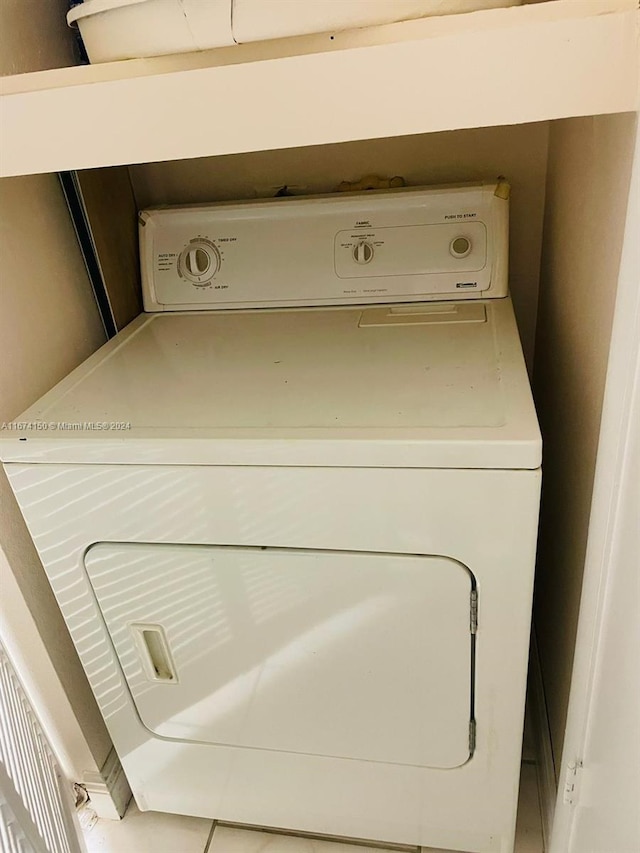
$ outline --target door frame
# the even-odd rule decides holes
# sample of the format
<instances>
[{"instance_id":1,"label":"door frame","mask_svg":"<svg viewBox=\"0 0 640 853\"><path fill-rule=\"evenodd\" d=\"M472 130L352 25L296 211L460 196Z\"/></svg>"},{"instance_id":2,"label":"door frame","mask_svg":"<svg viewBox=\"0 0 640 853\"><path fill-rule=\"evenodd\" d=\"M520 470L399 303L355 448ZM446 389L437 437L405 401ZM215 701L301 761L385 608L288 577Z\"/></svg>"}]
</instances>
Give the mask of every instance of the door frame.
<instances>
[{"instance_id":1,"label":"door frame","mask_svg":"<svg viewBox=\"0 0 640 853\"><path fill-rule=\"evenodd\" d=\"M566 728L550 848L550 853L579 853L574 848L574 830L581 816L579 778L587 768L589 773L598 773L597 763L590 764L590 734L598 699L597 685L608 615L607 603L612 581L624 558L624 538L628 533L623 524L622 509L637 487L633 477L625 476L632 459L634 437L640 430L639 398L640 394L640 249L636 234L640 233L640 136L636 137L626 224L620 267L599 440L581 602Z\"/></svg>"}]
</instances>

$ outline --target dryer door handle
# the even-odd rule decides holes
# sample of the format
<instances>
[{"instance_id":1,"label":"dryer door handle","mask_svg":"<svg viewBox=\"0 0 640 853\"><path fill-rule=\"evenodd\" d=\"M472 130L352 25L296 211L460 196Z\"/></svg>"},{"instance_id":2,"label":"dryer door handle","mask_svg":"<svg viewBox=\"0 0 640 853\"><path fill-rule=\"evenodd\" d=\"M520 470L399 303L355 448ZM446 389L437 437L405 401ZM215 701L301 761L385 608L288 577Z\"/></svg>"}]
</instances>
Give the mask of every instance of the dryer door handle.
<instances>
[{"instance_id":1,"label":"dryer door handle","mask_svg":"<svg viewBox=\"0 0 640 853\"><path fill-rule=\"evenodd\" d=\"M175 666L173 662L168 643L163 627L159 624L135 623L130 626L147 676L151 680L155 682L174 683L178 682Z\"/></svg>"}]
</instances>

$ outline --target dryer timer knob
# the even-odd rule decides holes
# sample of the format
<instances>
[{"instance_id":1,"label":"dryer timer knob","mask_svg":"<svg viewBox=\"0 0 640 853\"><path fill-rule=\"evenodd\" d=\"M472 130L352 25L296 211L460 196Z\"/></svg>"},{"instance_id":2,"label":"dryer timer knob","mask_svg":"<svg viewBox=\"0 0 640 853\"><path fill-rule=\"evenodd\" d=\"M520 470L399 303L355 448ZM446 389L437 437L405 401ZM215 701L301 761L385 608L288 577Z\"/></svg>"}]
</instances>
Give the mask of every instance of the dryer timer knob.
<instances>
[{"instance_id":1,"label":"dryer timer knob","mask_svg":"<svg viewBox=\"0 0 640 853\"><path fill-rule=\"evenodd\" d=\"M180 255L179 268L182 275L194 284L206 283L215 275L219 268L221 259L218 250L214 245L207 242L195 240L188 244Z\"/></svg>"}]
</instances>

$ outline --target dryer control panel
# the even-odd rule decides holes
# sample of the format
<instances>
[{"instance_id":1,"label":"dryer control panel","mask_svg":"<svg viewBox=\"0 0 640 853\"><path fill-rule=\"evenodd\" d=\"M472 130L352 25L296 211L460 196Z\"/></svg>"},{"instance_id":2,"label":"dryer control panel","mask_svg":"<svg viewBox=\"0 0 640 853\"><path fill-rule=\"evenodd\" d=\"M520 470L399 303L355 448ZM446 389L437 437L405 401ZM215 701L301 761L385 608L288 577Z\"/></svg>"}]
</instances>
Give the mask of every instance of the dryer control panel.
<instances>
[{"instance_id":1,"label":"dryer control panel","mask_svg":"<svg viewBox=\"0 0 640 853\"><path fill-rule=\"evenodd\" d=\"M170 207L142 211L139 220L144 305L146 311L167 311L399 302L501 297L507 294L508 243L508 184L496 183L290 198L209 205Z\"/></svg>"}]
</instances>

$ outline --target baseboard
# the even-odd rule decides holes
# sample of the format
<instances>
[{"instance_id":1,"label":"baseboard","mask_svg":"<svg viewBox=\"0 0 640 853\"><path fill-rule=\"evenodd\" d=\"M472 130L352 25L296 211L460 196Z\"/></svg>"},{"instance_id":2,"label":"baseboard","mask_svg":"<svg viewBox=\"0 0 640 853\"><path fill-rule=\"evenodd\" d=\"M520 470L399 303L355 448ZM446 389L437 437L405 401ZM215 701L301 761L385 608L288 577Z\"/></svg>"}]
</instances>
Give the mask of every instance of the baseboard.
<instances>
[{"instance_id":1,"label":"baseboard","mask_svg":"<svg viewBox=\"0 0 640 853\"><path fill-rule=\"evenodd\" d=\"M122 818L131 799L132 793L115 749L112 748L100 772L86 772L83 777L83 784L90 796L90 806L95 812L99 818L118 820Z\"/></svg>"},{"instance_id":2,"label":"baseboard","mask_svg":"<svg viewBox=\"0 0 640 853\"><path fill-rule=\"evenodd\" d=\"M532 719L537 755L538 784L543 836L545 850L549 850L555 810L557 791L556 778L552 746L537 640L534 628L532 633L530 659L530 677L529 682Z\"/></svg>"}]
</instances>

